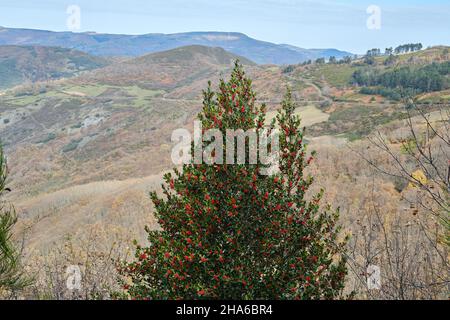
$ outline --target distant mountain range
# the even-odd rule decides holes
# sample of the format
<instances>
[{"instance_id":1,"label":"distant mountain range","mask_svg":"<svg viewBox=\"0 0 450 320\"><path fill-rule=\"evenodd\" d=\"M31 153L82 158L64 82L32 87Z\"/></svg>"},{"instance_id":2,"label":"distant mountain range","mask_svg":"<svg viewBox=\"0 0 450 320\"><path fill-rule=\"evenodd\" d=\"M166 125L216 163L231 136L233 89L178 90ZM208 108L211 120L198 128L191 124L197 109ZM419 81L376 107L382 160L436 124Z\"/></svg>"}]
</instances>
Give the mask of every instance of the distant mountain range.
<instances>
[{"instance_id":1,"label":"distant mountain range","mask_svg":"<svg viewBox=\"0 0 450 320\"><path fill-rule=\"evenodd\" d=\"M338 59L351 54L351 53L334 49L306 49L284 44L276 44L251 38L242 33L226 32L194 32L171 34L153 34L135 35L105 34L90 32L79 33L67 32L57 32L41 30L10 28L0 27L0 45L30 45L53 46L80 50L96 56L140 56L145 54L173 49L179 47L193 45L199 45L222 48L237 55L242 56L259 64L291 64L300 63L310 59L327 58L334 56Z\"/></svg>"}]
</instances>

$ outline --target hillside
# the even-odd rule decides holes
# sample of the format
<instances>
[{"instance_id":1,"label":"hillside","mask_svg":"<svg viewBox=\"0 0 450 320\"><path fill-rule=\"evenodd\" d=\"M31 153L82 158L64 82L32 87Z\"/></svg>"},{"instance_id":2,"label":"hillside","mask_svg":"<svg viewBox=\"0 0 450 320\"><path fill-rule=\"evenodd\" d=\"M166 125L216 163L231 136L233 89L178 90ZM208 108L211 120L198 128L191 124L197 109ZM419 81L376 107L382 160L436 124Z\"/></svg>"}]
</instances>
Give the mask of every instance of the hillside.
<instances>
[{"instance_id":1,"label":"hillside","mask_svg":"<svg viewBox=\"0 0 450 320\"><path fill-rule=\"evenodd\" d=\"M400 209L402 214L410 214L401 201L403 194L395 178L378 175L374 176L372 168L352 150L361 150L382 163L389 163L389 159L370 147L364 138L379 130L388 136L394 148L400 149L405 130L405 111L402 102L377 95L362 94L359 87L351 83L354 71L364 69L386 71L404 66L419 67L448 61L444 48L435 48L398 56L398 65L384 65L385 57L379 57L374 65L365 65L362 59L340 64L295 65L288 72L284 67L259 65L222 49L199 46L188 46L112 63L106 67L93 70L72 78L35 84L43 89L37 92L25 84L0 94L0 136L8 157L11 192L7 196L16 206L20 218L15 231L18 239L26 239L27 264L66 244L77 246L84 242L90 243L89 250L108 251L115 241L130 247L133 239L145 241L144 226L159 228L152 214L153 207L147 193L152 190L160 191L161 174L174 167L171 161L171 133L178 128L193 129L193 122L202 106L201 93L210 79L215 89L220 77L227 77L235 59L240 58L253 81L258 103L268 103L268 121L274 117L287 85L291 87L297 106L296 113L301 116L311 150L318 150L317 162L319 167L312 166L317 185L326 189L325 202L341 209L343 226L355 232L357 223L373 204L366 187L373 182L380 209L390 217ZM439 113L431 107L433 123L440 123ZM445 102L446 91L432 92Z\"/></svg>"},{"instance_id":2,"label":"hillside","mask_svg":"<svg viewBox=\"0 0 450 320\"><path fill-rule=\"evenodd\" d=\"M164 51L179 47L193 45L200 45L214 47L220 47L235 54L245 57L259 64L286 64L299 63L310 59L327 58L332 54L338 58L352 54L347 52L332 50L303 49L292 46L280 45L251 38L241 33L223 32L194 32L171 34L118 35L113 34L58 32L40 30L5 28L0 28L0 44L19 45L32 45L55 46L82 50L90 54L104 56L139 56L154 52Z\"/></svg>"},{"instance_id":3,"label":"hillside","mask_svg":"<svg viewBox=\"0 0 450 320\"><path fill-rule=\"evenodd\" d=\"M77 80L77 82L97 84L120 85L138 85L142 88L153 89L157 90L162 89L168 90L203 79L204 80L214 74L232 66L235 60L240 60L244 65L255 66L255 63L247 59L228 52L221 48L214 48L203 46L194 45L146 55L119 63L110 66L85 75Z\"/></svg>"},{"instance_id":4,"label":"hillside","mask_svg":"<svg viewBox=\"0 0 450 320\"><path fill-rule=\"evenodd\" d=\"M230 65L238 58L243 65L255 65L255 63L244 57L233 54L220 47L211 47L199 45L190 45L162 52L146 55L127 62L129 64L135 64L158 63L162 64L175 63L180 66L188 64L191 65L200 62L211 65Z\"/></svg>"},{"instance_id":5,"label":"hillside","mask_svg":"<svg viewBox=\"0 0 450 320\"><path fill-rule=\"evenodd\" d=\"M25 83L31 83L39 81L52 80L75 75L83 71L91 70L97 68L104 67L110 63L107 59L99 57L95 57L80 51L55 47L26 46L0 45L0 89L6 88Z\"/></svg>"},{"instance_id":6,"label":"hillside","mask_svg":"<svg viewBox=\"0 0 450 320\"><path fill-rule=\"evenodd\" d=\"M365 63L363 58L354 60L348 63L337 63L297 65L283 74L293 82L295 87L299 88L302 96L321 97L325 99L326 103L321 104L321 110L330 115L328 121L317 124L310 128L310 134L315 136L326 135L338 135L353 140L357 140L368 135L376 128L387 124L405 116L402 100L402 94L408 93L419 105L428 106L432 112L433 103L448 106L450 102L449 75L438 75L436 69L445 69L450 60L449 47L439 46L411 53L396 55L392 57L384 56L376 56L372 64ZM366 86L356 82L357 75L371 75L375 78L383 79L387 83L392 83L391 88L375 85ZM422 92L422 86L427 87L433 77L438 77L442 84L436 91ZM401 78L405 79L406 83L398 82Z\"/></svg>"},{"instance_id":7,"label":"hillside","mask_svg":"<svg viewBox=\"0 0 450 320\"><path fill-rule=\"evenodd\" d=\"M27 86L21 86L0 96L0 136L12 158L14 182L19 189L30 195L94 181L146 176L156 174L170 167L170 131L180 127L192 128L192 121L201 107L201 95L209 79L215 87L219 78L227 75L236 56L221 49L198 46L190 46L147 55L88 72L77 77L41 85L41 91L37 92ZM287 85L291 87L304 123L310 126L308 132L310 137L328 137L320 141L357 140L370 134L374 129L404 117L402 103L382 96L361 94L359 87L351 84L352 74L365 66L358 60L348 64L298 65L290 73L285 73L282 68L271 66L258 66L248 60L241 58L248 74L252 77L259 102L264 102L268 105L269 117L273 117ZM418 100L433 97L449 101L447 91L419 95ZM442 51L431 50L435 56L428 63L441 59ZM413 55L430 57L428 49ZM382 63L370 68L387 68ZM158 155L149 158L147 154Z\"/></svg>"},{"instance_id":8,"label":"hillside","mask_svg":"<svg viewBox=\"0 0 450 320\"><path fill-rule=\"evenodd\" d=\"M216 86L218 79L229 71L236 59L240 58L255 80L255 85L262 93L259 98L273 100L268 102L270 108L281 99L285 84L280 70L256 65L250 61L227 52L223 49L198 46L190 46L144 56L88 72L76 77L48 83L37 83L41 90L37 91L31 86L21 86L0 95L0 134L7 151L11 152L16 168L14 175L17 188L28 194L57 190L62 187L109 179L122 179L156 174L165 169L170 161L170 132L176 128L183 127L191 128L192 121L201 106L201 96L210 78ZM22 169L30 172L25 181L21 175ZM157 154L149 159L147 154ZM29 159L35 159L31 164ZM50 161L45 164L49 156Z\"/></svg>"}]
</instances>

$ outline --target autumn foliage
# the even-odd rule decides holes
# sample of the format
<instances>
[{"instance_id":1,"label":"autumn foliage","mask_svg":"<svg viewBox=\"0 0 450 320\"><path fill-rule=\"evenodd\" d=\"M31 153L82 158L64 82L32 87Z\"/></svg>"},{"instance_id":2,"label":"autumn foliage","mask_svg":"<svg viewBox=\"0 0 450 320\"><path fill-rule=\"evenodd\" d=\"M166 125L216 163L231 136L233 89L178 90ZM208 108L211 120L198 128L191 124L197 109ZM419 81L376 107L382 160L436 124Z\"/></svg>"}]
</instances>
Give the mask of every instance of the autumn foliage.
<instances>
[{"instance_id":1,"label":"autumn foliage","mask_svg":"<svg viewBox=\"0 0 450 320\"><path fill-rule=\"evenodd\" d=\"M161 230L147 230L150 247L137 246L136 259L130 263L125 263L119 267L125 293L135 299L333 299L341 294L347 272L344 259L345 241L339 242L338 211L318 207L323 191L311 196L306 194L314 179L305 173L305 169L314 158L314 153L308 154L299 117L294 114L295 109L289 90L275 121L270 125L271 129L280 128L280 164L278 173L271 175L261 175L262 164L227 165L185 164L182 171L174 170L174 174L165 174L164 195L161 199L155 192L150 193ZM203 111L198 115L204 129L215 128L225 133L226 128L262 130L265 125L265 105L257 106L251 80L246 77L241 66L237 63L228 82L221 80L218 92L213 92L210 85L204 93Z\"/></svg>"}]
</instances>

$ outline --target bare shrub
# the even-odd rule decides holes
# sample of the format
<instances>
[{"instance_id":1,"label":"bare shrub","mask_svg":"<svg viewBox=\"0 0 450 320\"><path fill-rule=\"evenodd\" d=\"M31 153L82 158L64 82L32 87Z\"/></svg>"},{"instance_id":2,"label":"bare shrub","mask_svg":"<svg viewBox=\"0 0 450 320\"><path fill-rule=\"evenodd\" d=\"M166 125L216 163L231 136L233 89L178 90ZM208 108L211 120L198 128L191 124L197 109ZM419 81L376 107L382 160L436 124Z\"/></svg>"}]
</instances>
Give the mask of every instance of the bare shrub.
<instances>
[{"instance_id":1,"label":"bare shrub","mask_svg":"<svg viewBox=\"0 0 450 320\"><path fill-rule=\"evenodd\" d=\"M407 132L402 130L400 139L397 130L394 139L389 139L387 132L380 132L369 138L370 147L374 147L375 152L357 150L357 153L379 173L397 183L402 183L401 198L398 209L389 216L379 204L373 203L368 211L364 211L352 241L353 268L358 279L353 285L364 292L364 298L401 299L446 299L449 291L449 237L450 145L449 112L448 107L429 114L424 110L410 105L406 122ZM369 291L364 281L369 264L377 264L381 267L383 284L379 292ZM372 200L377 198L372 191Z\"/></svg>"},{"instance_id":2,"label":"bare shrub","mask_svg":"<svg viewBox=\"0 0 450 320\"><path fill-rule=\"evenodd\" d=\"M34 257L27 265L28 272L35 275L35 283L26 291L25 298L40 299L63 300L111 299L111 293L118 290L116 267L117 261L126 259L127 249L123 247L123 243L128 243L121 238L108 246L98 247L99 242L98 235L91 233L86 239L77 241L69 239L43 256L39 257ZM79 268L80 276L77 280L77 275L72 273Z\"/></svg>"},{"instance_id":3,"label":"bare shrub","mask_svg":"<svg viewBox=\"0 0 450 320\"><path fill-rule=\"evenodd\" d=\"M439 235L442 231L443 227L437 220L429 218L423 210L418 213L408 207L397 211L388 213L382 212L383 208L373 200L371 211L365 211L354 227L353 236L349 244L351 257L349 261L354 277L349 287L358 292L361 298L372 299L445 299L448 292L448 286L449 272L447 260L448 251L445 245L440 244ZM369 290L367 283L367 270L370 265L378 266L381 270L381 287L377 290Z\"/></svg>"}]
</instances>

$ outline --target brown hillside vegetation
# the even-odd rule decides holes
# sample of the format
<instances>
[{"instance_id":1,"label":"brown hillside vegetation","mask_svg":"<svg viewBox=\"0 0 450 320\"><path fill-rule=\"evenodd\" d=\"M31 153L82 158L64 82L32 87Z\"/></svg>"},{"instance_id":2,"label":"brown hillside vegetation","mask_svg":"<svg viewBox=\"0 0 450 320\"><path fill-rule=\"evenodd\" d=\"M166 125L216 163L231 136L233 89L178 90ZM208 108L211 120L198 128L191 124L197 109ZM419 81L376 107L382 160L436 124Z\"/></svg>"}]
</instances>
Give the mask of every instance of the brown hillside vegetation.
<instances>
[{"instance_id":1,"label":"brown hillside vegetation","mask_svg":"<svg viewBox=\"0 0 450 320\"><path fill-rule=\"evenodd\" d=\"M143 88L154 89L172 89L203 78L204 79L216 75L226 67L230 67L237 58L245 65L253 66L256 64L247 59L234 55L220 48L213 48L201 46L187 46L160 53L156 53L150 54L123 62L92 73L79 79L83 82L122 85L138 85Z\"/></svg>"},{"instance_id":2,"label":"brown hillside vegetation","mask_svg":"<svg viewBox=\"0 0 450 320\"><path fill-rule=\"evenodd\" d=\"M99 57L95 57L80 51L60 48L56 47L28 46L16 46L0 45L0 89L7 88L26 83L51 80L73 76L85 71L103 67L110 63L109 59Z\"/></svg>"}]
</instances>

